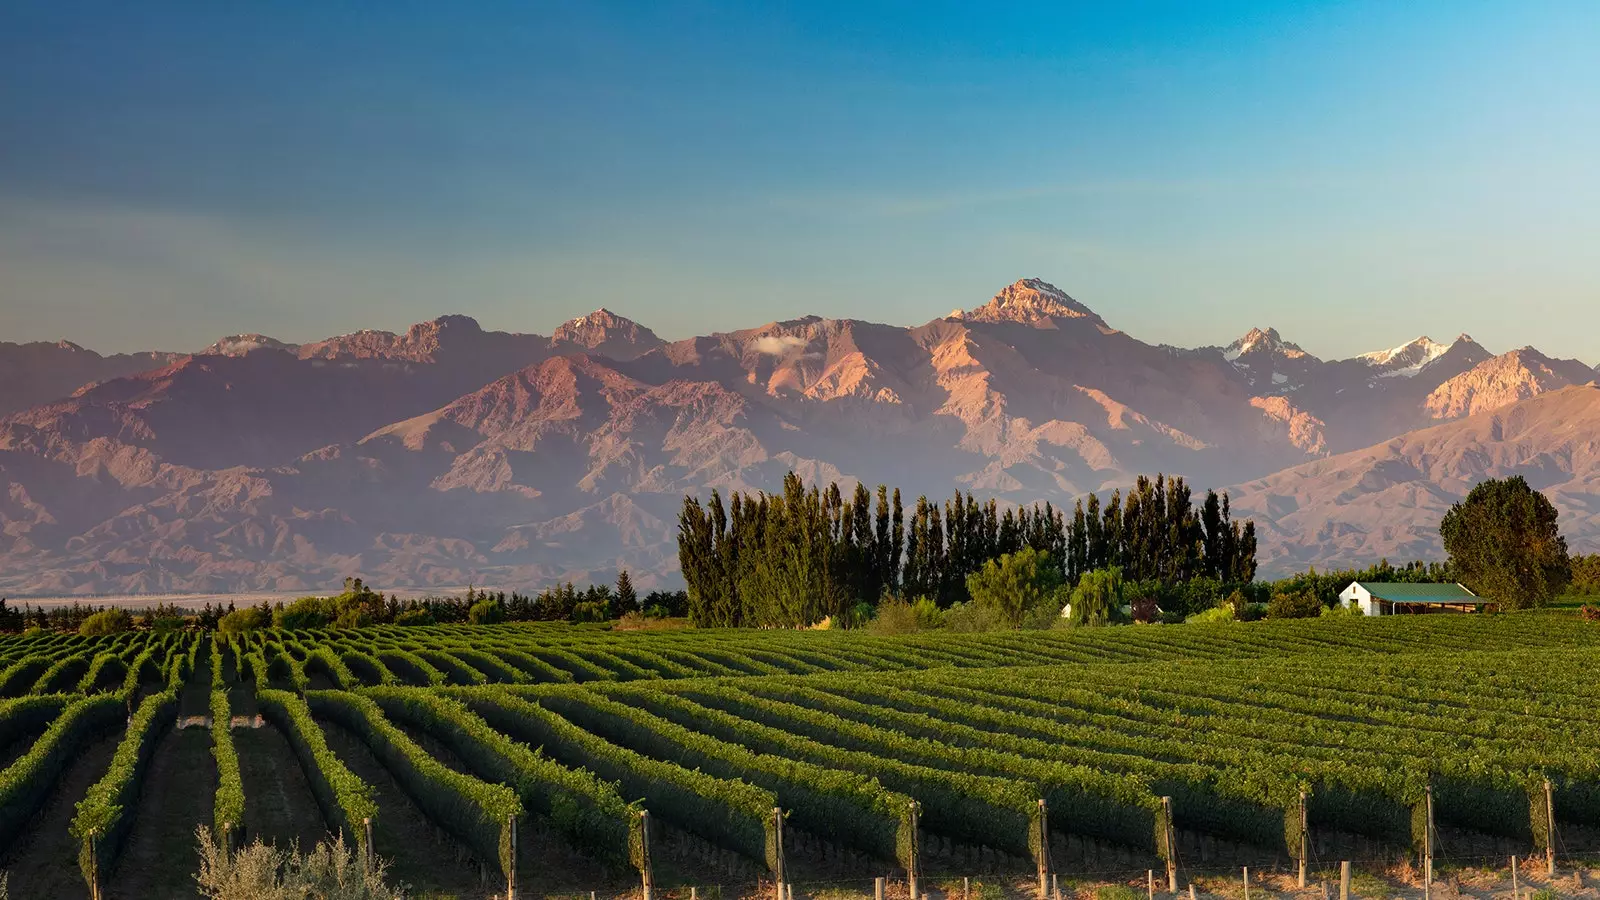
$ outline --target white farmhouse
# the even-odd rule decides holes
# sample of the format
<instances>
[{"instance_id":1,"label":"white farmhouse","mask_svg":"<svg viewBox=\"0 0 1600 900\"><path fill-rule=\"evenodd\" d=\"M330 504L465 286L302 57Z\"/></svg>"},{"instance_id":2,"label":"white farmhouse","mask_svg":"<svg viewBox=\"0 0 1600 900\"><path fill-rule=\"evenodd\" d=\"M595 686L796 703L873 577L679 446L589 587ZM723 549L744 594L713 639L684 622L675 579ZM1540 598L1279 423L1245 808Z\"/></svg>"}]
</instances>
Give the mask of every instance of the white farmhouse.
<instances>
[{"instance_id":1,"label":"white farmhouse","mask_svg":"<svg viewBox=\"0 0 1600 900\"><path fill-rule=\"evenodd\" d=\"M1367 616L1448 612L1476 612L1490 603L1458 583L1403 583L1353 582L1339 594L1342 605L1356 604Z\"/></svg>"}]
</instances>

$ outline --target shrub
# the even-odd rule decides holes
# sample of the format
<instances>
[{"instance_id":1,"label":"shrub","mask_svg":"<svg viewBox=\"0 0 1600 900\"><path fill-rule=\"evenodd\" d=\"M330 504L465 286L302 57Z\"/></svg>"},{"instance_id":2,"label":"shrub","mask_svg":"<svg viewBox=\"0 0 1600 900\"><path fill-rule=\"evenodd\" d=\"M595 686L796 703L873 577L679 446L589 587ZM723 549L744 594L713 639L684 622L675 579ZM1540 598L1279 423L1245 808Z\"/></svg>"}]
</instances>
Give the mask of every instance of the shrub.
<instances>
[{"instance_id":1,"label":"shrub","mask_svg":"<svg viewBox=\"0 0 1600 900\"><path fill-rule=\"evenodd\" d=\"M1237 621L1234 609L1231 605L1224 604L1187 617L1184 621L1187 623L1202 624Z\"/></svg>"},{"instance_id":2,"label":"shrub","mask_svg":"<svg viewBox=\"0 0 1600 900\"><path fill-rule=\"evenodd\" d=\"M1003 627L1016 628L1029 610L1048 602L1061 582L1060 570L1047 554L1028 548L986 561L981 569L967 577L966 586L974 604L984 608L986 614L980 619L996 618Z\"/></svg>"},{"instance_id":3,"label":"shrub","mask_svg":"<svg viewBox=\"0 0 1600 900\"><path fill-rule=\"evenodd\" d=\"M1273 619L1289 619L1318 617L1324 608L1316 594L1310 591L1281 591L1274 594L1267 608L1267 617Z\"/></svg>"},{"instance_id":4,"label":"shrub","mask_svg":"<svg viewBox=\"0 0 1600 900\"><path fill-rule=\"evenodd\" d=\"M1077 625L1094 625L1105 624L1122 605L1123 585L1121 570L1118 566L1084 573L1071 594L1062 616L1070 623Z\"/></svg>"},{"instance_id":5,"label":"shrub","mask_svg":"<svg viewBox=\"0 0 1600 900\"><path fill-rule=\"evenodd\" d=\"M98 612L88 617L80 626L79 631L80 635L87 637L109 635L126 631L132 626L132 620L130 616L124 609L114 608Z\"/></svg>"},{"instance_id":6,"label":"shrub","mask_svg":"<svg viewBox=\"0 0 1600 900\"><path fill-rule=\"evenodd\" d=\"M424 608L417 608L404 611L397 615L394 621L396 625L405 626L427 626L436 624L435 618L430 611Z\"/></svg>"},{"instance_id":7,"label":"shrub","mask_svg":"<svg viewBox=\"0 0 1600 900\"><path fill-rule=\"evenodd\" d=\"M937 627L942 616L936 604L930 598L920 597L912 604L899 597L888 597L878 605L876 615L868 625L868 630L880 634L904 634Z\"/></svg>"},{"instance_id":8,"label":"shrub","mask_svg":"<svg viewBox=\"0 0 1600 900\"><path fill-rule=\"evenodd\" d=\"M208 900L269 900L273 898L317 897L326 900L405 900L406 893L383 883L387 865L379 858L368 872L357 848L345 845L342 835L302 853L295 846L285 851L258 839L231 852L214 838L210 830L202 826L196 832L201 863L196 879L201 895Z\"/></svg>"},{"instance_id":9,"label":"shrub","mask_svg":"<svg viewBox=\"0 0 1600 900\"><path fill-rule=\"evenodd\" d=\"M287 629L305 629L323 627L334 621L338 610L331 598L308 596L297 599L284 608L276 610L273 615L273 622L276 627Z\"/></svg>"},{"instance_id":10,"label":"shrub","mask_svg":"<svg viewBox=\"0 0 1600 900\"><path fill-rule=\"evenodd\" d=\"M242 609L237 609L225 615L219 620L217 628L221 632L230 634L246 632L268 627L271 623L271 618L267 611L259 607L246 607Z\"/></svg>"},{"instance_id":11,"label":"shrub","mask_svg":"<svg viewBox=\"0 0 1600 900\"><path fill-rule=\"evenodd\" d=\"M482 600L472 605L468 612L468 624L477 625L492 624L504 621L505 616L502 608L497 602L490 600Z\"/></svg>"}]
</instances>

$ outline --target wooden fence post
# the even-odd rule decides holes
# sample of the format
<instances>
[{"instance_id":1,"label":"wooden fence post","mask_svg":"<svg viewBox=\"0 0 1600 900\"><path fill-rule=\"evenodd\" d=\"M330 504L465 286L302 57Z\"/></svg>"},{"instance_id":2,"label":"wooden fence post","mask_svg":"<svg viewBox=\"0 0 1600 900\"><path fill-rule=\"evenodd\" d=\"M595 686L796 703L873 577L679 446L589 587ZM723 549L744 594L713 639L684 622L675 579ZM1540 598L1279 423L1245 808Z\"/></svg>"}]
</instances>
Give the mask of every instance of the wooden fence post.
<instances>
[{"instance_id":1,"label":"wooden fence post","mask_svg":"<svg viewBox=\"0 0 1600 900\"><path fill-rule=\"evenodd\" d=\"M1177 890L1176 834L1173 818L1172 798L1168 795L1161 798L1164 819L1165 857L1168 887L1168 892L1176 894Z\"/></svg>"},{"instance_id":2,"label":"wooden fence post","mask_svg":"<svg viewBox=\"0 0 1600 900\"><path fill-rule=\"evenodd\" d=\"M1042 798L1037 801L1038 809L1038 821L1040 849L1037 865L1038 884L1040 900L1048 900L1047 887L1047 876L1051 867L1048 820L1048 808L1046 800Z\"/></svg>"},{"instance_id":3,"label":"wooden fence post","mask_svg":"<svg viewBox=\"0 0 1600 900\"><path fill-rule=\"evenodd\" d=\"M1151 869L1147 871L1147 892L1149 900L1154 900L1155 892L1155 888L1154 871Z\"/></svg>"},{"instance_id":4,"label":"wooden fence post","mask_svg":"<svg viewBox=\"0 0 1600 900\"><path fill-rule=\"evenodd\" d=\"M920 805L916 800L912 800L909 808L911 831L910 865L908 867L908 887L911 900L918 900L920 896L920 879L921 857L919 815L920 811Z\"/></svg>"},{"instance_id":5,"label":"wooden fence post","mask_svg":"<svg viewBox=\"0 0 1600 900\"><path fill-rule=\"evenodd\" d=\"M1351 876L1351 863L1347 860L1340 863L1340 900L1350 900Z\"/></svg>"},{"instance_id":6,"label":"wooden fence post","mask_svg":"<svg viewBox=\"0 0 1600 900\"><path fill-rule=\"evenodd\" d=\"M787 880L784 839L784 824L782 810L778 807L774 807L772 815L775 839L774 875L776 880L777 892L777 900L787 900L785 893L785 885Z\"/></svg>"},{"instance_id":7,"label":"wooden fence post","mask_svg":"<svg viewBox=\"0 0 1600 900\"><path fill-rule=\"evenodd\" d=\"M1511 873L1513 889L1513 900L1518 900L1520 892L1519 888L1518 871L1518 862L1517 858L1514 854L1510 859L1511 865Z\"/></svg>"},{"instance_id":8,"label":"wooden fence post","mask_svg":"<svg viewBox=\"0 0 1600 900\"><path fill-rule=\"evenodd\" d=\"M1551 780L1547 778L1544 781L1544 792L1546 801L1547 827L1546 853L1547 861L1547 875L1553 879L1556 874L1556 869L1554 851L1556 824L1553 803L1553 790Z\"/></svg>"},{"instance_id":9,"label":"wooden fence post","mask_svg":"<svg viewBox=\"0 0 1600 900\"><path fill-rule=\"evenodd\" d=\"M371 817L364 817L363 824L365 846L363 856L365 869L369 874L374 870L375 856L375 851L373 839L372 822Z\"/></svg>"},{"instance_id":10,"label":"wooden fence post","mask_svg":"<svg viewBox=\"0 0 1600 900\"><path fill-rule=\"evenodd\" d=\"M1243 869L1243 894L1244 900L1249 900L1249 870L1247 865Z\"/></svg>"},{"instance_id":11,"label":"wooden fence post","mask_svg":"<svg viewBox=\"0 0 1600 900\"><path fill-rule=\"evenodd\" d=\"M516 900L516 883L517 865L518 825L516 816L512 813L509 817L510 846L509 863L507 874L507 885L506 900Z\"/></svg>"},{"instance_id":12,"label":"wooden fence post","mask_svg":"<svg viewBox=\"0 0 1600 900\"><path fill-rule=\"evenodd\" d=\"M1426 789L1426 819L1424 847L1425 851L1424 880L1424 900L1431 900L1431 886L1433 870L1433 845L1434 823L1433 796L1431 782Z\"/></svg>"},{"instance_id":13,"label":"wooden fence post","mask_svg":"<svg viewBox=\"0 0 1600 900\"><path fill-rule=\"evenodd\" d=\"M648 810L641 810L641 872L643 896L643 900L653 900L653 876L650 846L651 829L650 824L650 818Z\"/></svg>"},{"instance_id":14,"label":"wooden fence post","mask_svg":"<svg viewBox=\"0 0 1600 900\"><path fill-rule=\"evenodd\" d=\"M884 900L885 880L882 876L874 878L874 900Z\"/></svg>"},{"instance_id":15,"label":"wooden fence post","mask_svg":"<svg viewBox=\"0 0 1600 900\"><path fill-rule=\"evenodd\" d=\"M1299 836L1298 887L1303 890L1307 885L1308 828L1307 794L1303 789L1299 795Z\"/></svg>"}]
</instances>

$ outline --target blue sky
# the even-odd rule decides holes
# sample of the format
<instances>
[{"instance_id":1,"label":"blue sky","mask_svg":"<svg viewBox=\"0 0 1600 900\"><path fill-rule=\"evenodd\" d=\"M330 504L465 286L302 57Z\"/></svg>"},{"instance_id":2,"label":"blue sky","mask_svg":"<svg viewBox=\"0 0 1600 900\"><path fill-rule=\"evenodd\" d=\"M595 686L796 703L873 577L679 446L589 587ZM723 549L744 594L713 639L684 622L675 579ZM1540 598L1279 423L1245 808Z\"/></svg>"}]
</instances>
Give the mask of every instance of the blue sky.
<instances>
[{"instance_id":1,"label":"blue sky","mask_svg":"<svg viewBox=\"0 0 1600 900\"><path fill-rule=\"evenodd\" d=\"M294 341L465 311L492 328L547 332L561 321L604 304L673 338L812 313L911 324L979 303L1018 277L1045 277L1145 341L1222 344L1255 325L1272 326L1318 355L1338 356L1466 330L1496 351L1531 343L1548 352L1600 362L1600 3L1562 2L949 4L943 3L138 3L15 0L0 5L0 340L69 338L100 350L195 349L228 332L261 331Z\"/></svg>"}]
</instances>

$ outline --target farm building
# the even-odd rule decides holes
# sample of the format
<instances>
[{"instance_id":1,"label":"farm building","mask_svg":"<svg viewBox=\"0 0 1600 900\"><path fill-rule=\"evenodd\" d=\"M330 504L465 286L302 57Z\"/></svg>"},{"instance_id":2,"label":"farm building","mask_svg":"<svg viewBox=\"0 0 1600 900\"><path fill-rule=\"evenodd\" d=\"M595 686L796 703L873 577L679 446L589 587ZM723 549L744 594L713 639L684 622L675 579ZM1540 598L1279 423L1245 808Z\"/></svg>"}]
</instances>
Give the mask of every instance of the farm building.
<instances>
[{"instance_id":1,"label":"farm building","mask_svg":"<svg viewBox=\"0 0 1600 900\"><path fill-rule=\"evenodd\" d=\"M1338 595L1344 605L1356 603L1364 614L1370 616L1404 614L1450 612L1476 612L1491 603L1457 583L1401 583L1353 582Z\"/></svg>"}]
</instances>

